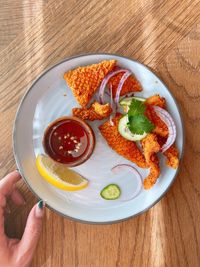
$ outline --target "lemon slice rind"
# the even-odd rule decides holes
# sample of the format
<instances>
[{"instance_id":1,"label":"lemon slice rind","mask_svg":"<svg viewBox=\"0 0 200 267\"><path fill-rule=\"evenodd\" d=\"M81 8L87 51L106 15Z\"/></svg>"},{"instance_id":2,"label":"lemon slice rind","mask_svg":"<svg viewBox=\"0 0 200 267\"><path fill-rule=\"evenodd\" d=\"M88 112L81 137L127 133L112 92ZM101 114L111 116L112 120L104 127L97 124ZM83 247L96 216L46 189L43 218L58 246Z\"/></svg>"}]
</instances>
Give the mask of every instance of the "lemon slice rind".
<instances>
[{"instance_id":1,"label":"lemon slice rind","mask_svg":"<svg viewBox=\"0 0 200 267\"><path fill-rule=\"evenodd\" d=\"M75 191L83 189L88 186L88 180L84 178L80 175L67 168L67 167L62 164L54 162L53 160L46 156L41 154L37 156L36 161L36 165L39 172L42 177L48 182L52 185L60 189L68 191ZM55 166L59 169L59 167L62 168L66 168L66 171L71 172L69 173L74 174L75 178L73 179L76 184L65 181L60 178L56 173ZM45 165L45 161L51 165L46 164Z\"/></svg>"}]
</instances>

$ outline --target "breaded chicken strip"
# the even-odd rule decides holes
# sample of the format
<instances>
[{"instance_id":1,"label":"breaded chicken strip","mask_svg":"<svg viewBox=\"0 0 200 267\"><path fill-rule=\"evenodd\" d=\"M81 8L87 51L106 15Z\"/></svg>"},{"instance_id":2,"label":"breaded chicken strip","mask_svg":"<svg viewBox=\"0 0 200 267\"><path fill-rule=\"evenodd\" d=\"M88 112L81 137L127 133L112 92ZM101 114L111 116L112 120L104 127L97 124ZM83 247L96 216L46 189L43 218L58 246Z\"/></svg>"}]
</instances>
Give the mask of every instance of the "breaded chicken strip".
<instances>
[{"instance_id":1,"label":"breaded chicken strip","mask_svg":"<svg viewBox=\"0 0 200 267\"><path fill-rule=\"evenodd\" d=\"M113 70L113 69L116 64L116 60L106 60L97 64L81 67L69 71L64 74L64 78L71 89L73 93L79 104L83 107L87 106L87 105L96 91L100 85L100 84L104 78L109 72Z\"/></svg>"},{"instance_id":2,"label":"breaded chicken strip","mask_svg":"<svg viewBox=\"0 0 200 267\"><path fill-rule=\"evenodd\" d=\"M161 95L154 95L146 99L145 104L149 105L153 105L158 106L162 108L166 109L166 102L165 98L161 97L159 96Z\"/></svg>"},{"instance_id":3,"label":"breaded chicken strip","mask_svg":"<svg viewBox=\"0 0 200 267\"><path fill-rule=\"evenodd\" d=\"M149 189L156 183L158 176L159 178L160 172L159 161L157 156L156 153L158 153L160 149L160 146L158 142L156 134L151 133L147 135L141 142L143 149L144 155L147 163L150 168L150 172L148 176L145 179L143 183L144 183L144 187L145 189Z\"/></svg>"},{"instance_id":4,"label":"breaded chicken strip","mask_svg":"<svg viewBox=\"0 0 200 267\"><path fill-rule=\"evenodd\" d=\"M124 83L124 84L120 93L120 95L124 95L133 92L137 92L142 91L142 88L140 84L137 80L133 75L132 75L128 77L128 78ZM110 91L112 87L113 98L114 96L115 98L118 86L118 85L124 73L122 72L117 74L111 78L110 77L109 83L109 85Z\"/></svg>"},{"instance_id":5,"label":"breaded chicken strip","mask_svg":"<svg viewBox=\"0 0 200 267\"><path fill-rule=\"evenodd\" d=\"M118 131L118 124L120 119L122 115L121 114L117 114L112 120L114 124L114 126L111 125L109 121L106 122L100 126L99 127L100 131L102 135L105 139L110 147L114 150L120 155L136 164L140 167L142 168L146 168L148 167L144 157L142 153L137 146L135 142L127 140L121 136L119 132Z\"/></svg>"},{"instance_id":6,"label":"breaded chicken strip","mask_svg":"<svg viewBox=\"0 0 200 267\"><path fill-rule=\"evenodd\" d=\"M145 114L150 121L155 125L155 127L153 131L155 133L163 137L167 137L168 135L168 127L166 125L160 118L156 113L153 107L154 106L148 105L147 106L145 113Z\"/></svg>"},{"instance_id":7,"label":"breaded chicken strip","mask_svg":"<svg viewBox=\"0 0 200 267\"><path fill-rule=\"evenodd\" d=\"M158 141L161 147L163 146L167 139L168 133L168 129L166 125L157 115L152 106L158 106L162 108L166 109L166 100L158 95L156 95L147 99L145 103L147 106L146 114L150 120L154 123L155 127L154 131L157 135ZM167 158L166 163L167 167L177 168L179 164L179 153L177 148L174 143L168 150L163 153L166 157Z\"/></svg>"},{"instance_id":8,"label":"breaded chicken strip","mask_svg":"<svg viewBox=\"0 0 200 267\"><path fill-rule=\"evenodd\" d=\"M166 164L167 166L175 169L178 168L179 162L179 153L177 148L175 144L173 144L170 148L163 153L166 157ZM164 145L167 139L160 136L158 136L158 141L161 147Z\"/></svg>"},{"instance_id":9,"label":"breaded chicken strip","mask_svg":"<svg viewBox=\"0 0 200 267\"><path fill-rule=\"evenodd\" d=\"M91 106L90 108L73 108L72 110L73 116L79 117L80 118L84 120L88 120L92 121L97 120L101 120L107 117L111 114L112 110L109 103L102 105L100 103L96 102L94 102Z\"/></svg>"},{"instance_id":10,"label":"breaded chicken strip","mask_svg":"<svg viewBox=\"0 0 200 267\"><path fill-rule=\"evenodd\" d=\"M146 115L151 122L155 125L155 130L154 128L153 132L163 137L167 137L168 135L168 129L166 125L159 117L154 110L153 106L158 106L162 108L166 108L166 100L158 95L154 95L154 96L147 98L145 102L146 106L147 106L146 111Z\"/></svg>"}]
</instances>

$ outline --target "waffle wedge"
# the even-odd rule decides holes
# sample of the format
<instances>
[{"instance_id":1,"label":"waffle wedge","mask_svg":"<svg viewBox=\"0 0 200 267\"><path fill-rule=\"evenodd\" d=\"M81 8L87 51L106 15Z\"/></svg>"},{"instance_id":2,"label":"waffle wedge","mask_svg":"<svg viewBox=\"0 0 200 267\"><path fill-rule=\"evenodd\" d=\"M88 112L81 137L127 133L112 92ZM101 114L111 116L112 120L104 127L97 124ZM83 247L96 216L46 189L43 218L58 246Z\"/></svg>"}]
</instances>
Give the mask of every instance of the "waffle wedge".
<instances>
[{"instance_id":1,"label":"waffle wedge","mask_svg":"<svg viewBox=\"0 0 200 267\"><path fill-rule=\"evenodd\" d=\"M132 92L138 92L142 91L142 88L140 84L137 80L137 79L132 75L128 77L128 78L124 83L124 84L120 93L121 96ZM112 90L113 96L115 97L119 83L124 73L122 72L123 73L119 73L111 78L109 81L109 85L110 91L112 87Z\"/></svg>"},{"instance_id":2,"label":"waffle wedge","mask_svg":"<svg viewBox=\"0 0 200 267\"><path fill-rule=\"evenodd\" d=\"M89 102L96 91L100 85L100 84L106 75L111 71L112 71L116 64L116 60L106 60L97 64L81 67L69 71L64 74L64 78L68 85L71 89L74 95L78 102L82 107L86 107Z\"/></svg>"},{"instance_id":3,"label":"waffle wedge","mask_svg":"<svg viewBox=\"0 0 200 267\"><path fill-rule=\"evenodd\" d=\"M144 157L142 153L138 147L137 146L135 142L127 140L121 136L118 130L118 124L120 119L122 115L118 113L112 120L114 124L114 126L111 125L109 120L103 124L99 126L99 129L102 135L105 139L109 146L120 155L125 158L136 164L140 167L143 168L147 168L148 166Z\"/></svg>"}]
</instances>

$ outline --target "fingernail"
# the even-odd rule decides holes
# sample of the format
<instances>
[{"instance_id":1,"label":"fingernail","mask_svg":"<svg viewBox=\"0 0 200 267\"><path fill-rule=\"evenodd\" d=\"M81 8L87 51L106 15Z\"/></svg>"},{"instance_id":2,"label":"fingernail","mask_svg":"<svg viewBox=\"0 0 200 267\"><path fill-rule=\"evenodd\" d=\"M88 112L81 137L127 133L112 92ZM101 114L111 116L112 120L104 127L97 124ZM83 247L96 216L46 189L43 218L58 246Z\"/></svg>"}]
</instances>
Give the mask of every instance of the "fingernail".
<instances>
[{"instance_id":1,"label":"fingernail","mask_svg":"<svg viewBox=\"0 0 200 267\"><path fill-rule=\"evenodd\" d=\"M41 199L38 203L39 210L40 208L42 211L44 204L42 200Z\"/></svg>"},{"instance_id":2,"label":"fingernail","mask_svg":"<svg viewBox=\"0 0 200 267\"><path fill-rule=\"evenodd\" d=\"M39 218L43 217L45 204L42 200L40 200L37 205L36 207L35 214L36 217Z\"/></svg>"},{"instance_id":3,"label":"fingernail","mask_svg":"<svg viewBox=\"0 0 200 267\"><path fill-rule=\"evenodd\" d=\"M16 169L15 172L20 175L21 175L19 169Z\"/></svg>"}]
</instances>

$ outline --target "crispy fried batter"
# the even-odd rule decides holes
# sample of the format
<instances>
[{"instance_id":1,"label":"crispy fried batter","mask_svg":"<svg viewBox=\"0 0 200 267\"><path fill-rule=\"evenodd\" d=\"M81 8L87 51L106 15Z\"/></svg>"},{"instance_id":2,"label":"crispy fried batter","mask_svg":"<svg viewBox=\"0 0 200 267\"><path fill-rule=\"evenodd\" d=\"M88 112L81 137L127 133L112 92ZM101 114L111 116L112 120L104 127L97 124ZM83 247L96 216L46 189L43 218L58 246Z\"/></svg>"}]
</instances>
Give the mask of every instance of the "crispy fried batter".
<instances>
[{"instance_id":1,"label":"crispy fried batter","mask_svg":"<svg viewBox=\"0 0 200 267\"><path fill-rule=\"evenodd\" d=\"M158 95L156 95L147 99L145 103L147 105L146 114L149 119L153 122L156 127L155 128L153 132L157 134L158 142L161 148L163 145L166 141L168 134L168 129L166 125L157 115L152 106L154 105L165 109L166 107L166 100ZM174 143L168 150L163 153L166 157L167 158L166 163L167 166L171 167L176 169L178 167L179 163L179 157L178 159L179 154L177 148Z\"/></svg>"},{"instance_id":2,"label":"crispy fried batter","mask_svg":"<svg viewBox=\"0 0 200 267\"><path fill-rule=\"evenodd\" d=\"M154 95L154 96L147 98L146 102L145 100L146 107L147 105L146 111L146 115L151 122L155 125L155 130L154 128L153 132L161 136L166 137L168 136L168 129L166 125L159 117L156 113L153 107L154 106L158 106L162 108L166 108L166 100L158 95Z\"/></svg>"},{"instance_id":3,"label":"crispy fried batter","mask_svg":"<svg viewBox=\"0 0 200 267\"><path fill-rule=\"evenodd\" d=\"M124 95L131 92L137 92L142 91L142 88L140 84L137 80L133 75L132 75L128 77L128 78L124 83L124 84L120 93L120 95ZM115 97L117 90L118 85L124 73L120 73L110 78L109 83L109 88L112 88L113 96Z\"/></svg>"},{"instance_id":4,"label":"crispy fried batter","mask_svg":"<svg viewBox=\"0 0 200 267\"><path fill-rule=\"evenodd\" d=\"M154 95L146 99L145 104L149 105L153 105L158 106L165 109L166 107L166 102L165 98L161 97L159 96L161 95Z\"/></svg>"},{"instance_id":5,"label":"crispy fried batter","mask_svg":"<svg viewBox=\"0 0 200 267\"><path fill-rule=\"evenodd\" d=\"M148 176L145 178L144 183L144 188L146 189L150 189L156 182L160 174L159 162L158 158L156 154L160 150L160 146L157 140L157 138L156 134L151 134L153 133L149 134L141 141L141 142L143 149L145 158L147 163L150 168L150 172Z\"/></svg>"},{"instance_id":6,"label":"crispy fried batter","mask_svg":"<svg viewBox=\"0 0 200 267\"><path fill-rule=\"evenodd\" d=\"M73 116L79 117L80 118L84 120L88 120L92 121L97 120L101 120L107 117L111 114L112 110L109 103L108 103L104 105L99 104L101 103L95 102L94 102L90 108L73 108L72 110Z\"/></svg>"},{"instance_id":7,"label":"crispy fried batter","mask_svg":"<svg viewBox=\"0 0 200 267\"><path fill-rule=\"evenodd\" d=\"M166 164L167 166L175 169L178 168L179 162L179 153L177 148L175 144L173 144L170 148L163 153L166 157ZM165 144L166 140L167 139L160 136L158 136L158 141L161 147Z\"/></svg>"},{"instance_id":8,"label":"crispy fried batter","mask_svg":"<svg viewBox=\"0 0 200 267\"><path fill-rule=\"evenodd\" d=\"M166 137L168 136L168 129L166 125L158 116L155 111L153 107L154 106L148 105L147 106L145 113L148 118L155 126L154 130L152 131L155 133L161 136Z\"/></svg>"},{"instance_id":9,"label":"crispy fried batter","mask_svg":"<svg viewBox=\"0 0 200 267\"><path fill-rule=\"evenodd\" d=\"M100 84L104 78L109 72L113 70L113 69L116 64L116 60L106 60L97 64L81 67L69 71L64 74L64 78L71 89L75 97L81 106L85 107L87 105L98 88Z\"/></svg>"},{"instance_id":10,"label":"crispy fried batter","mask_svg":"<svg viewBox=\"0 0 200 267\"><path fill-rule=\"evenodd\" d=\"M179 165L179 153L177 147L176 148L175 144L173 145L167 150L163 153L166 157L167 158L166 163L167 166L172 168L177 169Z\"/></svg>"},{"instance_id":11,"label":"crispy fried batter","mask_svg":"<svg viewBox=\"0 0 200 267\"><path fill-rule=\"evenodd\" d=\"M108 117L111 113L112 112L112 108L111 108L109 103L103 105L96 101L92 104L92 107L97 114L102 116L104 118Z\"/></svg>"},{"instance_id":12,"label":"crispy fried batter","mask_svg":"<svg viewBox=\"0 0 200 267\"><path fill-rule=\"evenodd\" d=\"M121 117L121 114L117 114L115 118L113 118L113 120L114 126L111 125L109 121L106 122L99 127L101 133L106 140L109 146L118 153L118 154L135 163L140 167L142 168L146 168L147 166L145 159L142 153L137 146L135 142L126 140L126 139L122 137L118 131L118 124Z\"/></svg>"}]
</instances>

